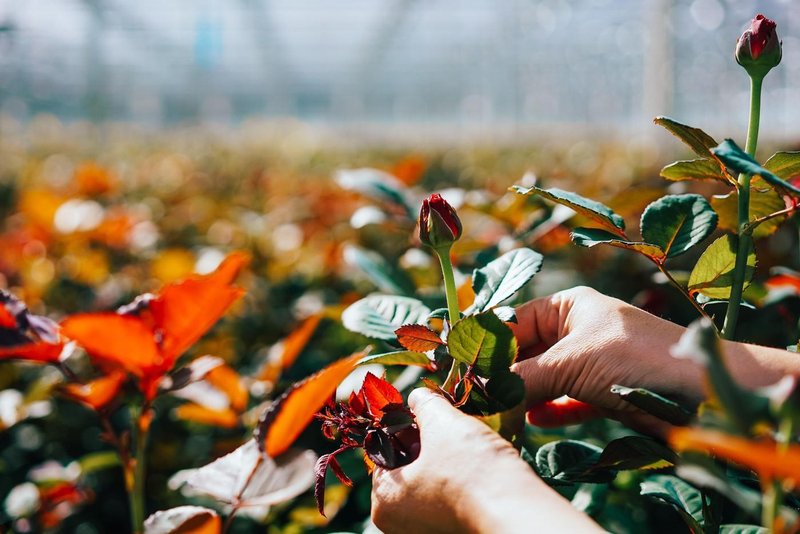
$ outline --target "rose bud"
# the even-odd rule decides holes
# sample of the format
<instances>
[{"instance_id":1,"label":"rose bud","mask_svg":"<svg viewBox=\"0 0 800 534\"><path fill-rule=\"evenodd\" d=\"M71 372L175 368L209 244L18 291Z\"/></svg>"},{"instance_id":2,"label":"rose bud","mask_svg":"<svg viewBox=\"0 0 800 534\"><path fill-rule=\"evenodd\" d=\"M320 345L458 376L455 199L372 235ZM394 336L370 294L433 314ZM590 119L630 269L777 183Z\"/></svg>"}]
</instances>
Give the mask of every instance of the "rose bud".
<instances>
[{"instance_id":1,"label":"rose bud","mask_svg":"<svg viewBox=\"0 0 800 534\"><path fill-rule=\"evenodd\" d=\"M782 47L776 32L776 23L759 13L751 22L749 27L739 39L736 46L735 55L737 61L748 73L752 77L762 78L774 67L780 63L782 56Z\"/></svg>"},{"instance_id":2,"label":"rose bud","mask_svg":"<svg viewBox=\"0 0 800 534\"><path fill-rule=\"evenodd\" d=\"M419 235L422 243L436 249L447 247L460 238L462 231L461 222L453 207L438 194L432 194L429 198L424 200L419 214Z\"/></svg>"}]
</instances>

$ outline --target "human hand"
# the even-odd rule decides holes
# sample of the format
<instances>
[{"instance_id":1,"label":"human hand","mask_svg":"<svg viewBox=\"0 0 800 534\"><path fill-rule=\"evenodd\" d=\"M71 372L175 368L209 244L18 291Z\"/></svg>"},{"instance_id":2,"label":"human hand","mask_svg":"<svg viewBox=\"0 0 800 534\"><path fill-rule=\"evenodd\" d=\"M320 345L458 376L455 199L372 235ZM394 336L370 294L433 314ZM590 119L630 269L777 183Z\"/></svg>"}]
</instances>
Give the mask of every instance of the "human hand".
<instances>
[{"instance_id":1,"label":"human hand","mask_svg":"<svg viewBox=\"0 0 800 534\"><path fill-rule=\"evenodd\" d=\"M677 398L691 404L698 403L703 397L702 371L694 362L672 358L669 351L686 329L586 287L577 287L528 302L517 310L517 324L511 324L520 345L520 358L513 368L525 380L529 420L537 423L568 424L599 415L613 417L633 427L655 433L661 433L667 428L664 422L646 414L610 391L613 384L645 388ZM565 395L588 404L591 408L582 407L555 418L558 406L547 402Z\"/></svg>"},{"instance_id":2,"label":"human hand","mask_svg":"<svg viewBox=\"0 0 800 534\"><path fill-rule=\"evenodd\" d=\"M596 531L598 527L539 479L511 445L479 420L460 412L442 397L424 389L417 389L409 396L409 403L419 425L421 450L418 458L411 464L391 470L376 468L373 475L372 520L384 533L469 532L534 532L537 528L575 532Z\"/></svg>"}]
</instances>

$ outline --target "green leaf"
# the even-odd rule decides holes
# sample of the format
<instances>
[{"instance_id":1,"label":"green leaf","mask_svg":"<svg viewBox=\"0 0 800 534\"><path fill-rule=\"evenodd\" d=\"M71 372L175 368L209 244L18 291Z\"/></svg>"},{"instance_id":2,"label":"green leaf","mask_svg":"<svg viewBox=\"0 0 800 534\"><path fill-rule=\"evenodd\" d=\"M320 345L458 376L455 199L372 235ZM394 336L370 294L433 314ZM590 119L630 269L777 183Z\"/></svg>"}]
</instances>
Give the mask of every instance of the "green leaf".
<instances>
[{"instance_id":1,"label":"green leaf","mask_svg":"<svg viewBox=\"0 0 800 534\"><path fill-rule=\"evenodd\" d=\"M431 364L431 360L425 354L417 352L404 350L393 352L369 355L359 360L357 365L375 364L390 365L413 365L427 367Z\"/></svg>"},{"instance_id":2,"label":"green leaf","mask_svg":"<svg viewBox=\"0 0 800 534\"><path fill-rule=\"evenodd\" d=\"M654 416L676 425L685 425L689 423L693 417L693 414L675 402L655 393L643 388L631 388L619 385L614 385L610 388L610 392L618 395L628 402L648 413Z\"/></svg>"},{"instance_id":3,"label":"green leaf","mask_svg":"<svg viewBox=\"0 0 800 534\"><path fill-rule=\"evenodd\" d=\"M342 322L347 329L371 337L389 341L396 340L395 330L406 324L423 324L431 311L423 303L415 299L407 297L375 294L364 298L354 303L345 310L342 315Z\"/></svg>"},{"instance_id":4,"label":"green leaf","mask_svg":"<svg viewBox=\"0 0 800 534\"><path fill-rule=\"evenodd\" d=\"M588 515L593 516L602 512L606 504L609 491L609 486L605 484L594 484L586 483L581 485L571 500L573 508Z\"/></svg>"},{"instance_id":5,"label":"green leaf","mask_svg":"<svg viewBox=\"0 0 800 534\"><path fill-rule=\"evenodd\" d=\"M731 169L737 172L747 174L760 176L766 181L772 185L782 193L795 196L800 196L800 189L781 179L780 177L761 166L748 154L739 147L731 139L727 139L711 150L721 161Z\"/></svg>"},{"instance_id":6,"label":"green leaf","mask_svg":"<svg viewBox=\"0 0 800 534\"><path fill-rule=\"evenodd\" d=\"M670 505L679 512L685 522L692 532L703 532L702 527L704 519L703 514L702 495L698 490L677 477L666 475L654 475L647 478L641 485L640 494L660 500Z\"/></svg>"},{"instance_id":7,"label":"green leaf","mask_svg":"<svg viewBox=\"0 0 800 534\"><path fill-rule=\"evenodd\" d=\"M396 267L394 263L388 261L377 253L354 246L348 246L345 250L344 256L347 263L358 268L365 273L370 280L383 292L413 297L416 292L414 283L406 272Z\"/></svg>"},{"instance_id":8,"label":"green leaf","mask_svg":"<svg viewBox=\"0 0 800 534\"><path fill-rule=\"evenodd\" d=\"M650 204L644 211L641 221L641 232L644 241L657 246L665 252L667 257L675 257L685 252L711 234L716 227L718 217L707 201L702 196L694 194L668 195Z\"/></svg>"},{"instance_id":9,"label":"green leaf","mask_svg":"<svg viewBox=\"0 0 800 534\"><path fill-rule=\"evenodd\" d=\"M533 186L529 188L518 186L512 186L512 190L519 194L526 195L537 194L551 201L568 207L597 223L613 233L624 237L624 219L605 205L596 201L585 198L575 193L555 188L544 189Z\"/></svg>"},{"instance_id":10,"label":"green leaf","mask_svg":"<svg viewBox=\"0 0 800 534\"><path fill-rule=\"evenodd\" d=\"M537 450L533 466L540 477L552 483L601 482L610 481L613 477L613 473L589 473L591 466L597 463L602 451L599 447L585 442L573 440L560 440L545 444Z\"/></svg>"},{"instance_id":11,"label":"green leaf","mask_svg":"<svg viewBox=\"0 0 800 534\"><path fill-rule=\"evenodd\" d=\"M686 144L698 155L707 159L712 157L710 150L717 146L717 142L710 136L700 129L692 127L682 124L667 117L660 116L655 118L654 122L663 127Z\"/></svg>"},{"instance_id":12,"label":"green leaf","mask_svg":"<svg viewBox=\"0 0 800 534\"><path fill-rule=\"evenodd\" d=\"M100 451L85 455L78 460L81 470L81 474L84 475L112 467L116 467L120 465L120 460L118 454L112 451Z\"/></svg>"},{"instance_id":13,"label":"green leaf","mask_svg":"<svg viewBox=\"0 0 800 534\"><path fill-rule=\"evenodd\" d=\"M663 178L674 181L695 180L710 180L721 181L727 184L731 184L722 172L719 164L713 160L705 158L685 161L678 161L663 168L660 173Z\"/></svg>"},{"instance_id":14,"label":"green leaf","mask_svg":"<svg viewBox=\"0 0 800 534\"><path fill-rule=\"evenodd\" d=\"M781 195L761 178L757 176L751 182L749 216L751 221L785 209L786 205ZM719 216L719 228L738 234L738 195L735 191L725 195L712 196L710 203ZM756 239L768 236L775 232L788 216L783 215L769 220L758 225L753 232L752 236Z\"/></svg>"},{"instance_id":15,"label":"green leaf","mask_svg":"<svg viewBox=\"0 0 800 534\"><path fill-rule=\"evenodd\" d=\"M716 331L709 320L703 319L691 323L672 350L672 355L678 358L687 358L703 366L706 372L706 380L710 385L713 396L722 407L727 418L736 426L739 431L747 434L754 424L768 417L769 411L769 399L757 393L743 388L734 381L727 369L722 356L720 341Z\"/></svg>"},{"instance_id":16,"label":"green leaf","mask_svg":"<svg viewBox=\"0 0 800 534\"><path fill-rule=\"evenodd\" d=\"M606 445L596 464L592 468L593 470L600 469L628 470L649 469L659 469L674 465L678 459L677 454L660 442L651 438L639 436L627 436L612 441Z\"/></svg>"},{"instance_id":17,"label":"green leaf","mask_svg":"<svg viewBox=\"0 0 800 534\"><path fill-rule=\"evenodd\" d=\"M730 524L723 525L720 525L719 534L769 534L771 531L767 528L756 525Z\"/></svg>"},{"instance_id":18,"label":"green leaf","mask_svg":"<svg viewBox=\"0 0 800 534\"><path fill-rule=\"evenodd\" d=\"M754 518L759 518L761 513L761 496L760 492L747 487L736 481L734 476L729 477L726 473L725 467L718 464L713 458L703 455L685 453L676 469L676 474L683 479L699 488L714 490L733 502L737 506Z\"/></svg>"},{"instance_id":19,"label":"green leaf","mask_svg":"<svg viewBox=\"0 0 800 534\"><path fill-rule=\"evenodd\" d=\"M520 289L537 273L541 270L543 259L542 255L528 248L520 248L508 252L481 268L474 271L472 285L475 295L475 299L467 314L484 311L494 307L512 296Z\"/></svg>"},{"instance_id":20,"label":"green leaf","mask_svg":"<svg viewBox=\"0 0 800 534\"><path fill-rule=\"evenodd\" d=\"M410 218L415 218L415 206L412 206L406 197L404 184L392 175L382 170L370 168L362 168L358 169L343 169L336 172L335 177L336 183L344 189L355 191L369 198L400 207Z\"/></svg>"},{"instance_id":21,"label":"green leaf","mask_svg":"<svg viewBox=\"0 0 800 534\"><path fill-rule=\"evenodd\" d=\"M588 247L592 247L599 244L607 245L634 251L658 261L663 261L666 257L663 251L657 246L641 242L633 242L621 239L617 236L603 230L587 228L577 228L572 231L571 236L574 243L580 246Z\"/></svg>"},{"instance_id":22,"label":"green leaf","mask_svg":"<svg viewBox=\"0 0 800 534\"><path fill-rule=\"evenodd\" d=\"M698 260L689 277L688 290L692 293L698 292L708 297L716 299L729 299L734 278L734 272L737 250L737 237L728 234L717 239L705 250ZM755 271L756 261L756 256L752 246L747 257L747 261L745 273L745 288L749 283Z\"/></svg>"},{"instance_id":23,"label":"green leaf","mask_svg":"<svg viewBox=\"0 0 800 534\"><path fill-rule=\"evenodd\" d=\"M770 171L783 180L789 180L800 175L800 151L793 151L789 152L778 152L768 159L763 166L766 170Z\"/></svg>"},{"instance_id":24,"label":"green leaf","mask_svg":"<svg viewBox=\"0 0 800 534\"><path fill-rule=\"evenodd\" d=\"M458 361L470 365L474 364L475 368L480 376L491 378L495 373L507 372L517 355L518 349L517 341L509 327L504 323L491 311L469 316L455 323L448 336L448 346L451 356Z\"/></svg>"}]
</instances>

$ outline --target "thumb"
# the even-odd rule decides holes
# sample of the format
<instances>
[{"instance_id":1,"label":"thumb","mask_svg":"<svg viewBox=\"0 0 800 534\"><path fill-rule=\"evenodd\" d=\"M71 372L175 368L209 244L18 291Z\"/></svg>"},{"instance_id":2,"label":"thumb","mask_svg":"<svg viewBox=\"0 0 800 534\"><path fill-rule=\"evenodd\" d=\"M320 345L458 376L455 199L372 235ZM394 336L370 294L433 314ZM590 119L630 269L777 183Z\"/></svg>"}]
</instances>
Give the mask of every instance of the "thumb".
<instances>
[{"instance_id":1,"label":"thumb","mask_svg":"<svg viewBox=\"0 0 800 534\"><path fill-rule=\"evenodd\" d=\"M440 424L454 417L462 414L454 407L441 395L436 393L425 387L421 387L412 391L408 398L408 403L410 408L414 414L421 432L424 428L436 423L432 422L435 420Z\"/></svg>"}]
</instances>

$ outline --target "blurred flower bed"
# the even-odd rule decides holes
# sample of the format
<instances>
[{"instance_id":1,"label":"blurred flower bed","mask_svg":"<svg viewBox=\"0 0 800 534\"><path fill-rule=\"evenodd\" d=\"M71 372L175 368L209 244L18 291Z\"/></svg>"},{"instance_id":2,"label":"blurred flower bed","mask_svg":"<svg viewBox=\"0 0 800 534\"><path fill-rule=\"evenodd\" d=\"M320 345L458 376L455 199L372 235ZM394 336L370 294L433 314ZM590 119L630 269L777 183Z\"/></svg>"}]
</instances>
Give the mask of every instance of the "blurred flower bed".
<instances>
[{"instance_id":1,"label":"blurred flower bed","mask_svg":"<svg viewBox=\"0 0 800 534\"><path fill-rule=\"evenodd\" d=\"M614 250L587 250L569 246L569 230L577 218L573 212L507 192L509 185L533 180L534 172L543 182L604 201L635 228L643 207L665 192L659 171L666 158L651 148L612 141L595 144L556 137L531 146L415 150L375 148L328 142L299 128L265 128L245 124L231 136L187 129L151 136L121 127L66 126L41 117L25 128L5 118L0 129L0 284L26 303L32 312L57 320L78 312L110 310L193 273L211 273L232 250L248 252L251 262L239 280L247 295L183 358L186 362L203 354L222 358L228 367L203 381L203 389L161 399L151 433L146 494L148 512L185 504L188 499L167 482L178 471L204 465L238 447L249 435L260 413L287 385L368 344L367 339L343 329L339 317L346 305L376 290L400 293L408 286L435 300L439 280L433 258L412 243L419 200L438 190L457 208L470 233L456 249L458 271L467 273L483 259L524 244L545 254L547 267L526 290L523 299L584 283L686 325L694 311L643 262ZM95 412L68 399L58 370L27 363L0 361L0 526L35 512L39 527L66 532L124 532L129 528L128 505L120 469ZM268 511L268 532L361 530L369 514L369 484L364 474L352 489L331 484L327 492L328 520L317 514L311 493ZM749 338L784 346L797 340L795 300L765 313ZM759 259L765 265L798 266L785 252L798 236L794 221L760 245ZM660 516L631 512L631 504L619 503L617 522L623 530L633 531ZM617 432L615 425L592 423L557 435L608 436ZM301 437L302 444L322 452L330 445L312 428ZM237 518L230 532L264 531L259 519ZM689 254L674 265L690 270L696 258ZM120 409L112 418L122 422L130 416ZM546 431L534 439L553 440L554 431ZM342 465L361 460L343 456ZM390 272L390 265L399 265L403 272ZM684 183L669 186L684 192Z\"/></svg>"}]
</instances>

